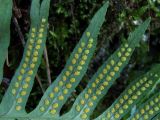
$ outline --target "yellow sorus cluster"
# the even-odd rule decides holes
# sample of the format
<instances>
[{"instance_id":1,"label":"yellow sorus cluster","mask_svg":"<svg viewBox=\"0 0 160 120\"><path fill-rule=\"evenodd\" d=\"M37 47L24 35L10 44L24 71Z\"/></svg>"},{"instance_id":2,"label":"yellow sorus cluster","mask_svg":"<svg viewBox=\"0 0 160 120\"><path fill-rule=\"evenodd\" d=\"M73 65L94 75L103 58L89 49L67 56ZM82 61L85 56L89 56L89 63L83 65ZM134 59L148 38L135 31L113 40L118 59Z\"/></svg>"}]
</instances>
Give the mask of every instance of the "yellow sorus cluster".
<instances>
[{"instance_id":1,"label":"yellow sorus cluster","mask_svg":"<svg viewBox=\"0 0 160 120\"><path fill-rule=\"evenodd\" d=\"M71 61L71 65L69 65L67 69L64 73L61 79L62 79L59 83L60 88L62 85L63 87L63 82L66 82L67 78L69 78L72 74L73 78L72 76L69 81L71 82L65 85L67 86L64 86L68 89L70 89L72 87L72 83L75 83L76 81L76 77L79 76L85 64L91 49L93 45L93 38L90 38L90 32L87 32L86 34L89 38L87 46L86 43L82 41L80 44L80 45L77 51L74 55L73 59ZM78 64L78 65L76 64L77 62Z\"/></svg>"},{"instance_id":2,"label":"yellow sorus cluster","mask_svg":"<svg viewBox=\"0 0 160 120\"><path fill-rule=\"evenodd\" d=\"M129 47L128 43L125 43L123 47L120 48L120 52L119 50L117 54L119 58L120 58L122 62L124 62L128 59L126 58L130 56L132 51L133 51L133 49Z\"/></svg>"},{"instance_id":3,"label":"yellow sorus cluster","mask_svg":"<svg viewBox=\"0 0 160 120\"><path fill-rule=\"evenodd\" d=\"M26 96L27 92L28 87L29 89L30 80L31 82L31 77L34 73L34 69L38 60L39 50L41 49L41 45L43 41L42 39L44 31L44 26L43 24L47 21L44 19L42 19L42 24L40 29L39 30L38 38L36 38L36 28L31 28L31 38L29 40L27 48L26 53L24 60L24 64L23 62L21 69L20 67L20 72L17 78L17 81L15 83L15 88L12 89L12 94L15 95L17 94L17 91L20 91L20 96L19 94L16 102L16 104L17 104L15 109L18 111L20 111L22 108L21 104L23 101L23 97ZM24 78L24 75L28 76ZM37 39L36 41L34 40ZM25 81L22 81L23 80Z\"/></svg>"},{"instance_id":4,"label":"yellow sorus cluster","mask_svg":"<svg viewBox=\"0 0 160 120\"><path fill-rule=\"evenodd\" d=\"M82 119L86 120L88 117L87 113L91 110L89 108L85 108L84 111L85 112L80 115L81 119Z\"/></svg>"},{"instance_id":5,"label":"yellow sorus cluster","mask_svg":"<svg viewBox=\"0 0 160 120\"><path fill-rule=\"evenodd\" d=\"M93 90L89 89L88 88L87 93L84 94L84 100L83 98L81 99L80 100L78 106L77 104L75 108L78 113L83 109L83 111L80 116L82 119L86 119L88 117L87 113L88 115L91 110L91 106L92 108L94 104L94 102L97 98L96 94L94 97L93 95L91 99L90 100L90 96L92 92L92 91ZM82 107L87 106L84 108Z\"/></svg>"},{"instance_id":6,"label":"yellow sorus cluster","mask_svg":"<svg viewBox=\"0 0 160 120\"><path fill-rule=\"evenodd\" d=\"M115 65L115 61L112 59L110 62L110 64L107 64L105 68L102 70L102 74L101 72L92 84L91 82L91 88L89 88L87 89L87 93L84 94L84 99L82 99L78 102L81 104L76 105L76 111L79 112L82 110L82 108L81 107L85 105L85 101L87 101L86 105L87 104L88 104L86 108L84 109L83 109L83 113L81 114L81 118L84 119L88 118L87 117L87 113L89 113L94 104L94 101L97 100L97 96L102 94L102 92L109 83L110 80L111 82L112 76L108 75L106 78L106 81L101 84L98 88L96 88L98 83L100 83L101 80L105 78L105 77L108 72L109 70L110 72L111 67ZM97 94L93 95L92 94L94 90L92 89L97 89L95 93ZM89 99L90 97L91 95L91 99Z\"/></svg>"},{"instance_id":7,"label":"yellow sorus cluster","mask_svg":"<svg viewBox=\"0 0 160 120\"><path fill-rule=\"evenodd\" d=\"M76 105L76 111L79 113L83 108L83 111L80 116L82 119L87 119L89 112L91 112L91 106L92 108L94 104L92 100L90 100L86 102L86 101L82 99L81 98L80 103L79 105ZM89 98L88 94L85 94L85 98L89 99ZM85 105L87 104L87 105L84 109L83 106ZM94 99L95 99L95 98L94 97Z\"/></svg>"},{"instance_id":8,"label":"yellow sorus cluster","mask_svg":"<svg viewBox=\"0 0 160 120\"><path fill-rule=\"evenodd\" d=\"M95 95L94 95L90 98L92 91L93 90L89 88L88 90L87 88L87 93L84 94L84 100L83 98L81 99L80 100L78 105L76 105L76 108L75 108L77 112L80 112L83 108L83 112L82 112L80 117L83 119L85 119L89 116L87 114L91 111L91 107L93 107L95 99L96 100L97 100L97 96ZM84 109L83 106L86 105L86 106Z\"/></svg>"},{"instance_id":9,"label":"yellow sorus cluster","mask_svg":"<svg viewBox=\"0 0 160 120\"><path fill-rule=\"evenodd\" d=\"M85 119L89 116L87 114L90 112L91 108L92 106L93 108L93 103L94 105L93 100L96 100L98 98L95 96L93 96L92 99L90 99L89 94L91 94L91 92L92 92L90 88L89 90L88 88L87 93L84 94L84 98L86 99L81 98L83 99L80 99L79 104L75 106L75 108L78 113L83 109L83 111L80 116L82 119ZM84 105L86 105L85 109L84 106Z\"/></svg>"},{"instance_id":10,"label":"yellow sorus cluster","mask_svg":"<svg viewBox=\"0 0 160 120\"><path fill-rule=\"evenodd\" d=\"M95 82L92 83L92 88L96 88L97 84L100 83L101 80L105 78L103 77L106 77L104 82L101 85L96 92L97 95L100 95L102 90L104 90L104 88L110 84L111 81L112 83L112 78L115 77L116 74L119 74L116 72L120 72L120 68L127 59L127 57L129 57L132 51L132 48L129 48L129 46L127 43L123 46L125 47L120 48L120 50L117 54L120 59L118 62L113 59L110 60L109 65L108 63L102 71L103 72L99 74L98 78L96 78ZM107 77L106 75L107 73Z\"/></svg>"},{"instance_id":11,"label":"yellow sorus cluster","mask_svg":"<svg viewBox=\"0 0 160 120\"><path fill-rule=\"evenodd\" d=\"M84 99L86 100L81 99L80 102L80 104L76 106L76 111L79 112L80 112L82 108L81 107L82 105L83 107L85 103L84 103L89 97L90 96L91 96L93 89L98 89L95 91L96 95L93 95L91 99L88 103L88 106L86 107L81 115L82 120L87 118L87 114L90 110L93 105L94 105L94 101L98 99L96 98L103 93L102 92L105 88L105 87L109 85L112 79L116 74L116 72L119 72L120 68L127 59L128 56L129 58L131 51L132 53L132 49L131 47L130 49L128 44L125 44L124 47L122 47L118 53L118 56L121 58L119 62L118 63L113 59L110 60L108 65L107 63L106 66L104 68L95 80L91 85L91 86L92 87L87 89L87 93L84 95ZM99 84L101 80L102 80L105 79L105 81L97 88L97 84ZM112 71L110 70L113 69ZM108 74L107 76L105 75ZM88 35L89 37L89 34Z\"/></svg>"},{"instance_id":12,"label":"yellow sorus cluster","mask_svg":"<svg viewBox=\"0 0 160 120\"><path fill-rule=\"evenodd\" d=\"M87 59L91 49L92 49L93 43L93 38L91 38L91 34L90 32L86 32L86 36L88 37L88 41L87 45L86 43L82 41L75 54L74 53L74 57L71 61L71 65L69 65L65 72L64 72L60 81L59 81L57 86L53 88L53 91L49 94L49 98L47 99L48 103L44 105L47 105L52 104L52 107L50 110L50 114L54 115L55 114L57 113L57 110L59 106L58 102L54 102L53 105L51 102L55 96L56 93L56 96L62 87L63 87L62 92L59 96L58 94L57 101L61 101L64 100L66 94L68 94L69 89L71 89L73 85L76 81L76 76L77 78L80 74L82 70L85 65ZM41 112L43 112L45 111L44 106L41 106L40 109ZM66 83L66 82L69 77L69 82ZM77 64L78 62L78 66Z\"/></svg>"},{"instance_id":13,"label":"yellow sorus cluster","mask_svg":"<svg viewBox=\"0 0 160 120\"><path fill-rule=\"evenodd\" d=\"M157 96L155 97L146 104L141 108L140 109L131 119L132 120L140 120L138 119L149 120L150 118L150 116L154 116L156 113L157 115L157 113L160 109L160 93L159 95L155 95Z\"/></svg>"},{"instance_id":14,"label":"yellow sorus cluster","mask_svg":"<svg viewBox=\"0 0 160 120\"><path fill-rule=\"evenodd\" d=\"M59 107L59 103L57 102L53 103L53 105L52 102L52 101L55 96L55 94L56 94L60 91L59 88L60 87L56 87L52 90L54 91L49 94L48 98L47 98L44 100L44 104L41 106L39 110L42 112L45 112L47 110L45 109L49 109L47 108L52 104L52 109L51 107L50 111L50 115L51 114L53 115L57 113L57 108ZM59 95L57 99L59 100L57 101L61 101L64 100L64 96L63 95ZM67 94L68 92L67 88L66 90L65 88L64 93Z\"/></svg>"},{"instance_id":15,"label":"yellow sorus cluster","mask_svg":"<svg viewBox=\"0 0 160 120\"><path fill-rule=\"evenodd\" d=\"M127 90L126 92L125 90L125 94L123 94L120 98L116 103L117 104L114 104L106 114L107 118L109 119L113 118L115 119L119 119L121 116L123 114L128 110L130 106L132 106L137 99L141 96L142 96L143 93L148 90L149 86L150 88L152 84L153 86L153 84L152 80L148 80L148 78L147 77L143 77L143 78L139 80L135 83L128 89Z\"/></svg>"},{"instance_id":16,"label":"yellow sorus cluster","mask_svg":"<svg viewBox=\"0 0 160 120\"><path fill-rule=\"evenodd\" d=\"M49 105L52 104L51 101L52 103L51 99L53 99L55 95L53 94L55 93L50 93L49 96L49 98L46 98L44 101L44 105L40 107L40 111L43 112L47 111L46 110L46 107L48 110ZM52 110L51 108L50 113L54 115L54 113L55 115L57 111L56 110L59 106L59 104L58 103L54 103L52 106ZM59 99L64 99L64 97L63 96L59 96ZM59 89L55 89L56 91Z\"/></svg>"},{"instance_id":17,"label":"yellow sorus cluster","mask_svg":"<svg viewBox=\"0 0 160 120\"><path fill-rule=\"evenodd\" d=\"M117 66L115 61L116 60L112 59L110 60L110 64L107 64L102 71L91 85L92 89L97 89L96 91L96 95L101 95L102 91L104 90L106 86L108 86L114 76L115 76L116 72L120 71L119 70L119 67L121 66ZM105 81L103 81L103 83L97 88L97 84L99 84L101 80L102 80L105 79ZM111 69L113 68L114 68L112 72ZM91 91L93 90L88 90ZM88 93L90 93L89 91Z\"/></svg>"},{"instance_id":18,"label":"yellow sorus cluster","mask_svg":"<svg viewBox=\"0 0 160 120\"><path fill-rule=\"evenodd\" d=\"M90 108L84 108L83 113L82 112L80 116L82 120L83 119L87 119L88 117L87 113L91 112L90 111ZM77 105L76 108L77 111L81 111L81 106Z\"/></svg>"}]
</instances>

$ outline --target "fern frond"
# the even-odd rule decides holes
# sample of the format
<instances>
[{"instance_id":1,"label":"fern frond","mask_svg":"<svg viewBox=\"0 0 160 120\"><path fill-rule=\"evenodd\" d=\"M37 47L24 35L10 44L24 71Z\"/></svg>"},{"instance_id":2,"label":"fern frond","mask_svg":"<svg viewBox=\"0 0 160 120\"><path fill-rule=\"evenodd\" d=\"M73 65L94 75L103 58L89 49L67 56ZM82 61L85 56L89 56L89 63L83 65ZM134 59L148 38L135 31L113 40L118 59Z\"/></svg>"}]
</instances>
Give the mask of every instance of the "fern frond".
<instances>
[{"instance_id":1,"label":"fern frond","mask_svg":"<svg viewBox=\"0 0 160 120\"><path fill-rule=\"evenodd\" d=\"M141 106L140 107L135 113L129 120L152 120L154 118L155 120L157 119L159 120L158 117L157 113L158 115L160 112L160 92L159 92L151 98L145 103ZM157 117L154 116L156 116L157 114Z\"/></svg>"},{"instance_id":2,"label":"fern frond","mask_svg":"<svg viewBox=\"0 0 160 120\"><path fill-rule=\"evenodd\" d=\"M50 0L43 0L41 6L40 5L40 0L33 0L32 2L31 15L31 29L30 29L28 41L27 41L22 60L21 61L20 65L12 79L9 87L3 98L2 102L0 106L0 115L3 116L13 116L18 117L18 115L21 115L26 114L25 110L25 106L27 101L34 82L34 79L41 61L41 59L43 51L45 45L47 30L47 25L49 9Z\"/></svg>"},{"instance_id":3,"label":"fern frond","mask_svg":"<svg viewBox=\"0 0 160 120\"><path fill-rule=\"evenodd\" d=\"M2 80L3 74L3 66L7 56L8 52L8 48L10 40L10 23L12 15L12 0L0 0L0 57L1 55L0 62L0 85Z\"/></svg>"},{"instance_id":4,"label":"fern frond","mask_svg":"<svg viewBox=\"0 0 160 120\"><path fill-rule=\"evenodd\" d=\"M101 116L99 116L97 120L99 120L103 118L106 119L115 120L119 120L131 110L134 106L135 105L150 92L155 85L159 82L160 71L157 70L160 68L160 65L155 66L148 72L130 84L126 89L120 96L120 97L116 99L116 100L112 105L112 106L107 109Z\"/></svg>"},{"instance_id":5,"label":"fern frond","mask_svg":"<svg viewBox=\"0 0 160 120\"><path fill-rule=\"evenodd\" d=\"M48 88L46 92L42 98L38 106L29 116L38 116L40 115L44 117L53 117L56 119L58 119L60 110L65 103L69 96L70 96L71 92L73 92L75 88L79 83L82 78L86 72L88 65L95 50L97 42L97 37L99 33L101 27L105 19L105 15L108 7L109 2L106 2L95 15L91 21L89 26L85 31L81 39L73 51L68 61L67 62L65 67L61 73L52 85Z\"/></svg>"},{"instance_id":6,"label":"fern frond","mask_svg":"<svg viewBox=\"0 0 160 120\"><path fill-rule=\"evenodd\" d=\"M150 19L148 19L140 26L130 35L128 40L126 43L122 44L120 48L107 60L93 77L89 83L87 87L79 96L76 100L70 112L63 116L62 118L73 119L71 120L84 119L89 119L90 116L93 111L101 98L106 94L108 90L114 82L119 76L124 67L126 66L135 48L138 44L141 38L148 26L150 22ZM138 32L140 33L139 36L134 35Z\"/></svg>"}]
</instances>

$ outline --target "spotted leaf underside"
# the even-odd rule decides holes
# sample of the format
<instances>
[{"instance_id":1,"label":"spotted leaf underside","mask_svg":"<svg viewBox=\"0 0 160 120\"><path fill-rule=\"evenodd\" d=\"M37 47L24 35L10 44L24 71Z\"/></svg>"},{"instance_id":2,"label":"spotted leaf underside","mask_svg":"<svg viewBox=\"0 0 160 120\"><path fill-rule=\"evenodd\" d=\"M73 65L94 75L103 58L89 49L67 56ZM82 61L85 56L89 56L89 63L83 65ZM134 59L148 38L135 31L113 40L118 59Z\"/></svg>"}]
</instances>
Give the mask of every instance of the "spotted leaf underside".
<instances>
[{"instance_id":1,"label":"spotted leaf underside","mask_svg":"<svg viewBox=\"0 0 160 120\"><path fill-rule=\"evenodd\" d=\"M104 96L107 92L108 90L115 81L120 75L120 74L123 69L128 63L131 56L133 52L138 45L140 40L141 40L142 36L146 30L150 22L150 19L147 19L144 23L137 28L133 33L131 33L127 41L120 46L121 47L117 49L114 54L112 54L109 58L99 69L91 79L91 80L85 90L79 95L74 104L72 108L69 112L70 113L65 114L61 119L68 119L77 120L90 119L90 116L96 107L99 102ZM138 33L138 36L134 35Z\"/></svg>"},{"instance_id":2,"label":"spotted leaf underside","mask_svg":"<svg viewBox=\"0 0 160 120\"><path fill-rule=\"evenodd\" d=\"M47 32L48 19L50 0L43 0L41 3L40 0L32 0L31 13L30 11L31 23L31 28L29 33L29 37L25 48L22 60L13 78L7 91L4 96L0 105L0 120L88 120L99 102L104 96L108 91L115 81L120 75L125 66L127 65L131 56L135 49L138 45L150 22L150 18L143 23L133 32L129 36L128 40L125 41L103 65L102 65L91 79L85 90L79 95L69 112L61 116L60 115L60 111L61 109L77 86L86 72L90 61L93 55L96 48L97 40L98 35L101 27L105 19L105 17L109 3L108 1L100 8L94 16L79 42L73 51L60 75L57 78L52 84L46 91L39 103L37 107L30 113L26 113L25 108L26 104L34 82L34 79L41 61L41 59L45 45ZM134 82L130 84L127 88L113 104L95 120L119 120L130 111L132 107L136 105L142 98L152 90L159 80L160 73L158 70L160 67L160 65L158 65L152 69L148 72L135 80ZM159 109L160 98L158 93L145 103L136 110L129 120L140 120L152 118L156 119L160 112ZM11 4L7 4L9 9L7 11L11 10ZM8 16L7 20L9 21L10 17ZM9 31L8 27L5 29ZM6 3L5 4L10 0L6 0ZM5 50L8 45L7 43ZM10 37L8 35L7 39ZM9 15L11 16L11 12ZM1 41L1 35L0 38Z\"/></svg>"},{"instance_id":3,"label":"spotted leaf underside","mask_svg":"<svg viewBox=\"0 0 160 120\"><path fill-rule=\"evenodd\" d=\"M160 92L159 92L152 97L146 102L140 106L131 118L128 119L131 120L159 120L160 108Z\"/></svg>"},{"instance_id":4,"label":"spotted leaf underside","mask_svg":"<svg viewBox=\"0 0 160 120\"><path fill-rule=\"evenodd\" d=\"M122 120L120 119L132 110L132 108L133 108L137 106L138 103L148 95L149 95L150 91L152 91L155 86L159 83L160 79L160 71L157 70L160 68L160 65L155 65L150 71L138 78L130 84L120 96L116 100L102 115L97 118L97 120L105 119L116 120Z\"/></svg>"},{"instance_id":5,"label":"spotted leaf underside","mask_svg":"<svg viewBox=\"0 0 160 120\"><path fill-rule=\"evenodd\" d=\"M45 118L50 118L59 119L60 110L75 89L86 72L90 61L92 57L96 47L97 42L97 38L101 27L105 19L106 12L108 7L109 2L106 2L98 11L93 18L90 23L87 29L86 29L79 42L73 51L70 57L67 62L65 67L62 71L61 73L53 83L47 90L41 100L38 106L33 112L28 115L30 116L38 116L40 115Z\"/></svg>"},{"instance_id":6,"label":"spotted leaf underside","mask_svg":"<svg viewBox=\"0 0 160 120\"><path fill-rule=\"evenodd\" d=\"M40 0L32 0L32 5L30 14L31 20L31 28L30 28L28 40L26 44L22 60L11 81L10 85L5 94L0 105L0 119L10 118L11 119L15 119L19 117L21 117L27 114L25 110L25 106L27 101L34 82L34 79L41 61L41 59L45 44L47 31L47 25L50 1L51 0L43 0L41 4L40 5Z\"/></svg>"},{"instance_id":7,"label":"spotted leaf underside","mask_svg":"<svg viewBox=\"0 0 160 120\"><path fill-rule=\"evenodd\" d=\"M28 99L31 90L34 82L35 75L40 64L41 59L46 40L47 26L48 17L50 0L43 0L40 5L40 0L32 0L31 13L30 12L31 22L31 28L29 33L29 37L25 48L23 57L19 67L16 72L12 80L8 89L3 98L2 102L0 106L0 119L14 119L22 120L29 119L38 120L43 119L43 120L47 119L52 119L56 116L60 109L67 99L71 93L75 88L78 84L85 73L90 60L94 52L96 47L97 39L100 29L105 19L105 15L108 7L108 1L102 7L96 14L91 21L89 26L84 33L80 41L74 50L69 59L64 69L55 81L48 89L42 98L37 108L32 112L28 114L25 110L26 103Z\"/></svg>"}]
</instances>

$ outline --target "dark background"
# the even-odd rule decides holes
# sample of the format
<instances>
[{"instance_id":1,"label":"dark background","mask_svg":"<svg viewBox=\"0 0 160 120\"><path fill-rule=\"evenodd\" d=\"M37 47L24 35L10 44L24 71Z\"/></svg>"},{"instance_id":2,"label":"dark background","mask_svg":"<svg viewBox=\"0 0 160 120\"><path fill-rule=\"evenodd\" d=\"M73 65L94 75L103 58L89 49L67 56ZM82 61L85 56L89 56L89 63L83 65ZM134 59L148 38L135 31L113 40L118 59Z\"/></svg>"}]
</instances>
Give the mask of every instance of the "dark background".
<instances>
[{"instance_id":1,"label":"dark background","mask_svg":"<svg viewBox=\"0 0 160 120\"><path fill-rule=\"evenodd\" d=\"M152 21L150 26L148 30L141 41L140 47L136 49L129 64L123 71L120 78L116 82L109 91L108 93L98 106L94 113L93 117L97 116L109 106L114 101L133 79L137 77L141 74L147 71L153 65L160 62L160 1L150 2L153 0L111 0L109 9L106 16L106 20L101 30L101 34L99 35L97 48L88 70L82 81L73 93L63 108L61 112L62 114L66 112L70 108L78 94L84 89L92 75L96 72L99 66L116 50L123 40L127 39L129 33L134 30L135 27L150 16L152 17ZM93 16L96 11L101 7L104 1L102 0L51 0L51 6L49 20L49 28L47 44L47 48L50 67L52 79L53 82L63 68L69 56L76 44L80 39L83 32L88 25L90 20ZM14 5L12 21L11 26L11 41L8 56L9 64L5 63L5 74L2 86L1 94L0 99L6 90L13 75L20 62L21 58L23 54L23 50L22 37L24 37L26 42L28 33L30 26L30 20L29 16L30 8L31 3L30 0L14 0ZM36 80L26 108L28 112L35 108L43 94L42 88L45 89L50 85L47 79L45 59L43 57L42 63L38 72L39 79L43 83L41 88L39 84ZM20 36L17 25L19 25L23 36ZM15 23L15 19L17 19L18 23Z\"/></svg>"}]
</instances>

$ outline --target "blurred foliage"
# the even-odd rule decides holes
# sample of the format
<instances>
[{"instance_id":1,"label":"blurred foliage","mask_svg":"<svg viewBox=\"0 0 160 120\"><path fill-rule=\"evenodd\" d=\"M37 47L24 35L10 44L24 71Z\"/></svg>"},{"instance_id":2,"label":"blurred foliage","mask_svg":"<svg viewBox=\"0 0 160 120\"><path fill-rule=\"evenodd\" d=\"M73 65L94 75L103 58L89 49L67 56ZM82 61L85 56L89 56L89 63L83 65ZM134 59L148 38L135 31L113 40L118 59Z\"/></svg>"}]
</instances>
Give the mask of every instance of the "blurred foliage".
<instances>
[{"instance_id":1,"label":"blurred foliage","mask_svg":"<svg viewBox=\"0 0 160 120\"><path fill-rule=\"evenodd\" d=\"M62 113L69 109L78 94L82 91L89 79L97 69L119 45L124 40L125 40L130 32L145 19L151 16L152 18L152 22L148 31L143 37L140 47L136 51L133 56L129 64L119 78L115 84L109 91L109 93L102 101L98 106L93 117L97 116L109 106L113 102L132 80L149 69L152 65L160 62L160 21L160 0L129 0L131 1L123 0L111 0L109 9L106 17L106 21L101 30L101 34L99 35L98 44L97 48L96 53L91 63L87 73L82 81L68 101L63 110ZM60 72L64 66L66 61L76 44L79 40L82 34L96 10L101 6L104 0L64 0L66 1L58 0L52 0L50 12L49 27L47 46L48 53L51 72L52 78L52 82ZM21 59L23 52L23 47L15 26L12 21L12 35L11 44L9 50L9 58L10 66L5 65L5 79L2 85L3 90L2 93L7 89L9 79L11 78ZM29 29L30 21L29 19L30 1L26 0L15 0L16 5L18 10L20 11L20 15L15 15L18 14L14 10L14 16L17 17L22 33L26 33ZM36 82L28 103L27 106L27 110L31 110L37 105L31 101L39 102L39 98L42 96L43 92L39 86L38 82ZM45 58L43 60L38 74L43 84L43 86L45 89L49 86L47 79ZM24 34L25 38L27 37L27 34Z\"/></svg>"}]
</instances>

